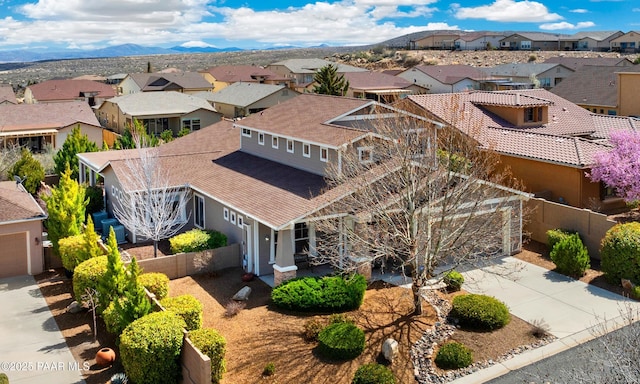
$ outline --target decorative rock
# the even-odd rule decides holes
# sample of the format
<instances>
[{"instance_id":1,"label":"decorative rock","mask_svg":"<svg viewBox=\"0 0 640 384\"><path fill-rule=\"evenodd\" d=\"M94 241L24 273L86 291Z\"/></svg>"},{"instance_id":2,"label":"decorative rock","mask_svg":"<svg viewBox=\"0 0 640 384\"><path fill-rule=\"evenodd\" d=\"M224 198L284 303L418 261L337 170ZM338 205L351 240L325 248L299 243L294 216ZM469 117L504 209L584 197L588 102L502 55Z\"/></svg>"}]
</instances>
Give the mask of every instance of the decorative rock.
<instances>
[{"instance_id":1,"label":"decorative rock","mask_svg":"<svg viewBox=\"0 0 640 384\"><path fill-rule=\"evenodd\" d=\"M250 286L245 286L237 292L232 298L233 300L238 301L247 301L252 290Z\"/></svg>"},{"instance_id":2,"label":"decorative rock","mask_svg":"<svg viewBox=\"0 0 640 384\"><path fill-rule=\"evenodd\" d=\"M73 301L66 307L66 311L69 313L74 314L83 311L83 307L76 301Z\"/></svg>"},{"instance_id":3,"label":"decorative rock","mask_svg":"<svg viewBox=\"0 0 640 384\"><path fill-rule=\"evenodd\" d=\"M393 363L393 361L398 354L398 342L391 338L387 338L384 342L382 346L382 353L386 360L387 360L391 363Z\"/></svg>"}]
</instances>

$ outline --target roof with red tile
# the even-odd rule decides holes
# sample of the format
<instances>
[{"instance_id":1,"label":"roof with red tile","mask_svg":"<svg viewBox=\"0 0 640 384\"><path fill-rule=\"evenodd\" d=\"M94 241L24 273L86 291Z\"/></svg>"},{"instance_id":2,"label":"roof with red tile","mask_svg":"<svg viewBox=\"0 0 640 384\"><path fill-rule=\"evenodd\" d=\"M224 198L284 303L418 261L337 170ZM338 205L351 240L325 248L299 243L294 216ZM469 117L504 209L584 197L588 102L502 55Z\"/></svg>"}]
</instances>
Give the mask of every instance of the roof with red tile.
<instances>
[{"instance_id":1,"label":"roof with red tile","mask_svg":"<svg viewBox=\"0 0 640 384\"><path fill-rule=\"evenodd\" d=\"M0 132L42 129L58 129L70 126L79 123L83 123L100 127L100 125L92 109L86 102L76 101L35 104L18 104L14 105L8 104L0 105Z\"/></svg>"},{"instance_id":2,"label":"roof with red tile","mask_svg":"<svg viewBox=\"0 0 640 384\"><path fill-rule=\"evenodd\" d=\"M90 80L50 80L28 86L36 100L41 101L76 100L85 96L82 94L96 93L95 97L106 98L110 98L116 95L114 88L110 85Z\"/></svg>"},{"instance_id":3,"label":"roof with red tile","mask_svg":"<svg viewBox=\"0 0 640 384\"><path fill-rule=\"evenodd\" d=\"M218 81L230 83L239 82L256 82L263 78L270 80L284 79L283 77L270 70L258 66L244 65L222 65L220 66L212 67L199 72L204 73L209 73Z\"/></svg>"},{"instance_id":4,"label":"roof with red tile","mask_svg":"<svg viewBox=\"0 0 640 384\"><path fill-rule=\"evenodd\" d=\"M17 104L17 101L16 96L11 85L5 84L0 84L0 104L2 104L6 102L8 102L12 104Z\"/></svg>"},{"instance_id":5,"label":"roof with red tile","mask_svg":"<svg viewBox=\"0 0 640 384\"><path fill-rule=\"evenodd\" d=\"M369 72L349 72L344 74L345 79L349 81L349 88L365 90L399 90L406 88L414 84L403 78L379 72L371 71Z\"/></svg>"},{"instance_id":6,"label":"roof with red tile","mask_svg":"<svg viewBox=\"0 0 640 384\"><path fill-rule=\"evenodd\" d=\"M21 187L14 181L4 181L0 183L0 224L15 221L23 221L31 219L46 219L46 214L38 204L35 200L25 189Z\"/></svg>"}]
</instances>

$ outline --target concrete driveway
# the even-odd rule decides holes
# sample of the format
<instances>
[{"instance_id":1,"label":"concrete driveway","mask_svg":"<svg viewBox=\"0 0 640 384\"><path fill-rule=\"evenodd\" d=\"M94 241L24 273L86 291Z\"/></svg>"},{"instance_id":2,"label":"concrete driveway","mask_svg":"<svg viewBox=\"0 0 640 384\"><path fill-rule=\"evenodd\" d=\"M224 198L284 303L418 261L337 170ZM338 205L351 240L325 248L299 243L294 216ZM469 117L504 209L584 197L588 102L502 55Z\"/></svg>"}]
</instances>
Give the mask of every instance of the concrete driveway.
<instances>
[{"instance_id":1,"label":"concrete driveway","mask_svg":"<svg viewBox=\"0 0 640 384\"><path fill-rule=\"evenodd\" d=\"M69 384L84 383L81 371L90 367L91 362L75 361L39 289L37 284L31 275L0 279L0 301L2 308L0 319L0 372L6 373L11 384L43 383L52 384Z\"/></svg>"}]
</instances>

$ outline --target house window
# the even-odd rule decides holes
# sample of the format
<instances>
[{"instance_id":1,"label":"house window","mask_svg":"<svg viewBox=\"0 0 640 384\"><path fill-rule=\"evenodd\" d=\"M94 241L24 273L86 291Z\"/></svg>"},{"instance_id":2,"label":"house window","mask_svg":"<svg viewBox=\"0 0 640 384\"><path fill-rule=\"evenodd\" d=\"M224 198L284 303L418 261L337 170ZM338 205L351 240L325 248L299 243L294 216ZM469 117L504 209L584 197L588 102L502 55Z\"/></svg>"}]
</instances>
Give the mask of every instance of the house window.
<instances>
[{"instance_id":1,"label":"house window","mask_svg":"<svg viewBox=\"0 0 640 384\"><path fill-rule=\"evenodd\" d=\"M321 148L320 151L320 160L324 162L327 162L328 160L328 149L326 148Z\"/></svg>"},{"instance_id":2,"label":"house window","mask_svg":"<svg viewBox=\"0 0 640 384\"><path fill-rule=\"evenodd\" d=\"M201 126L201 124L200 119L184 119L186 120L182 120L182 128L185 129L189 129L189 131L193 131L200 130Z\"/></svg>"},{"instance_id":3,"label":"house window","mask_svg":"<svg viewBox=\"0 0 640 384\"><path fill-rule=\"evenodd\" d=\"M303 143L303 156L308 158L311 157L310 144L306 143Z\"/></svg>"},{"instance_id":4,"label":"house window","mask_svg":"<svg viewBox=\"0 0 640 384\"><path fill-rule=\"evenodd\" d=\"M264 133L260 132L258 134L258 144L263 145L264 145Z\"/></svg>"},{"instance_id":5,"label":"house window","mask_svg":"<svg viewBox=\"0 0 640 384\"><path fill-rule=\"evenodd\" d=\"M239 215L237 217L237 223L238 227L242 228L244 224L243 216Z\"/></svg>"},{"instance_id":6,"label":"house window","mask_svg":"<svg viewBox=\"0 0 640 384\"><path fill-rule=\"evenodd\" d=\"M287 152L292 153L294 153L294 141L292 140L287 139Z\"/></svg>"},{"instance_id":7,"label":"house window","mask_svg":"<svg viewBox=\"0 0 640 384\"><path fill-rule=\"evenodd\" d=\"M533 107L535 108L526 108L525 111L524 122L538 122L542 121L542 108L538 107Z\"/></svg>"},{"instance_id":8,"label":"house window","mask_svg":"<svg viewBox=\"0 0 640 384\"><path fill-rule=\"evenodd\" d=\"M294 235L295 253L302 253L308 251L309 243L309 234L308 227L306 223L296 223L294 229Z\"/></svg>"},{"instance_id":9,"label":"house window","mask_svg":"<svg viewBox=\"0 0 640 384\"><path fill-rule=\"evenodd\" d=\"M236 213L233 211L231 211L230 214L230 222L235 225L236 223Z\"/></svg>"},{"instance_id":10,"label":"house window","mask_svg":"<svg viewBox=\"0 0 640 384\"><path fill-rule=\"evenodd\" d=\"M279 145L279 140L277 136L273 136L272 139L272 148L277 149L278 149Z\"/></svg>"},{"instance_id":11,"label":"house window","mask_svg":"<svg viewBox=\"0 0 640 384\"><path fill-rule=\"evenodd\" d=\"M223 208L223 217L225 221L229 221L229 212L228 208Z\"/></svg>"},{"instance_id":12,"label":"house window","mask_svg":"<svg viewBox=\"0 0 640 384\"><path fill-rule=\"evenodd\" d=\"M275 264L275 257L277 249L278 237L278 233L277 231L271 230L271 239L272 245L270 255L269 264Z\"/></svg>"},{"instance_id":13,"label":"house window","mask_svg":"<svg viewBox=\"0 0 640 384\"><path fill-rule=\"evenodd\" d=\"M205 211L204 198L198 195L194 195L194 224L196 227L203 228L205 227Z\"/></svg>"},{"instance_id":14,"label":"house window","mask_svg":"<svg viewBox=\"0 0 640 384\"><path fill-rule=\"evenodd\" d=\"M373 162L373 153L372 155L373 148L371 147L358 147L358 153L359 161L364 164L365 164Z\"/></svg>"},{"instance_id":15,"label":"house window","mask_svg":"<svg viewBox=\"0 0 640 384\"><path fill-rule=\"evenodd\" d=\"M610 187L605 184L601 182L600 183L600 192L601 200L618 197L614 188Z\"/></svg>"},{"instance_id":16,"label":"house window","mask_svg":"<svg viewBox=\"0 0 640 384\"><path fill-rule=\"evenodd\" d=\"M251 137L251 130L247 128L242 128L242 136L249 137Z\"/></svg>"}]
</instances>

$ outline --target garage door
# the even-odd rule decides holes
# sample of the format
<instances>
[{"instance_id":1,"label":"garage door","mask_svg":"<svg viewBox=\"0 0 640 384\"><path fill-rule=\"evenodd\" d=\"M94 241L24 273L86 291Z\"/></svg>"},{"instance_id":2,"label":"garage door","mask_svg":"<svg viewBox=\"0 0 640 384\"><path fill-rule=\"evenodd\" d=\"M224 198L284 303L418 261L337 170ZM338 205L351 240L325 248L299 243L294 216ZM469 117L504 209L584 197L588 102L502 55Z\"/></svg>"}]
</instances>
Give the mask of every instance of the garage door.
<instances>
[{"instance_id":1,"label":"garage door","mask_svg":"<svg viewBox=\"0 0 640 384\"><path fill-rule=\"evenodd\" d=\"M27 232L4 235L0 235L0 278L28 274L28 270L27 239Z\"/></svg>"}]
</instances>

